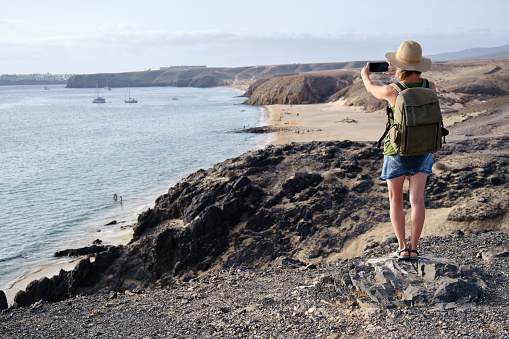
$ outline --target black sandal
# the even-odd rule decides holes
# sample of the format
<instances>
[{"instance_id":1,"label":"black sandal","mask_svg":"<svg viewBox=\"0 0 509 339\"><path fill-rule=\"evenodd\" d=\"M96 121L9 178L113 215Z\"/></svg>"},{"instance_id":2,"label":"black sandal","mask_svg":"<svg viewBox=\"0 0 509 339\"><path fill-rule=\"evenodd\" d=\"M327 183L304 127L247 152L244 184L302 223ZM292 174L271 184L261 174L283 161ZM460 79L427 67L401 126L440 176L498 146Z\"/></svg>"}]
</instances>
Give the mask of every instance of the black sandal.
<instances>
[{"instance_id":1,"label":"black sandal","mask_svg":"<svg viewBox=\"0 0 509 339\"><path fill-rule=\"evenodd\" d=\"M410 252L409 249L405 248L404 249L398 250L394 252L391 254L391 258L404 259L409 259L409 254L404 256L400 254L403 252Z\"/></svg>"},{"instance_id":2,"label":"black sandal","mask_svg":"<svg viewBox=\"0 0 509 339\"><path fill-rule=\"evenodd\" d=\"M417 250L413 249L414 250L410 250L408 251L409 255L409 259L412 260L418 260L419 258L419 254ZM413 257L409 254L411 253L415 253L417 255Z\"/></svg>"}]
</instances>

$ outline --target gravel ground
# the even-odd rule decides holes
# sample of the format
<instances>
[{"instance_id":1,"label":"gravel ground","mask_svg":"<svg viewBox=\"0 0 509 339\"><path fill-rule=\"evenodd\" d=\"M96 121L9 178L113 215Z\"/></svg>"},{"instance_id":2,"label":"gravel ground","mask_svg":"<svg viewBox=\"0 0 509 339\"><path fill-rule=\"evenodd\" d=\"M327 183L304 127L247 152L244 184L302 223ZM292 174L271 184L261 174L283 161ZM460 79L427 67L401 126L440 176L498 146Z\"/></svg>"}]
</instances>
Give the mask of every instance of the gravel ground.
<instances>
[{"instance_id":1,"label":"gravel ground","mask_svg":"<svg viewBox=\"0 0 509 339\"><path fill-rule=\"evenodd\" d=\"M279 263L262 269L239 267L215 271L193 280L154 290L82 296L56 303L39 302L28 308L11 309L0 312L0 337L5 338L259 338L450 338L460 337L483 338L509 338L509 321L507 317L509 302L509 261L507 257L486 261L476 256L479 251L507 244L508 233L497 231L464 234L457 232L441 237L422 238L421 253L454 259L460 264L469 264L483 271L482 279L489 285L480 303L461 306L450 304L445 308L420 308L364 309L357 306L356 295L340 283L339 276L348 262L303 266ZM393 248L378 246L365 252L365 257L386 256Z\"/></svg>"}]
</instances>

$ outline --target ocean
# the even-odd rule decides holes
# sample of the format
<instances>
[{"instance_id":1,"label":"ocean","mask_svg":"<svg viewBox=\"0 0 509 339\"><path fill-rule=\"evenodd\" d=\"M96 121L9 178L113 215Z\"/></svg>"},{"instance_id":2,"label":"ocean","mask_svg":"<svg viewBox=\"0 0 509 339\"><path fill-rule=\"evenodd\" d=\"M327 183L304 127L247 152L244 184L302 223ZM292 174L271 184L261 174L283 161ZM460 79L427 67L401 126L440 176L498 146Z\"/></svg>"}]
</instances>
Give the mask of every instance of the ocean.
<instances>
[{"instance_id":1,"label":"ocean","mask_svg":"<svg viewBox=\"0 0 509 339\"><path fill-rule=\"evenodd\" d=\"M265 120L264 111L257 107L242 105L241 92L224 88L192 88L158 87L130 88L130 96L139 100L134 104L123 103L128 93L126 88L100 89L71 89L61 85L52 85L45 89L41 86L0 86L0 198L1 204L0 231L0 289L4 291L19 278L42 267L67 260L52 257L56 251L91 245L95 239L102 239L104 244L115 244L113 234L134 223L141 212L153 206L156 197L167 192L168 188L189 174L250 150L262 147L268 142L268 136L233 132L233 130L263 125ZM91 102L98 94L106 98L106 103L98 104ZM115 219L116 225L106 225ZM123 199L114 200L114 194Z\"/></svg>"}]
</instances>

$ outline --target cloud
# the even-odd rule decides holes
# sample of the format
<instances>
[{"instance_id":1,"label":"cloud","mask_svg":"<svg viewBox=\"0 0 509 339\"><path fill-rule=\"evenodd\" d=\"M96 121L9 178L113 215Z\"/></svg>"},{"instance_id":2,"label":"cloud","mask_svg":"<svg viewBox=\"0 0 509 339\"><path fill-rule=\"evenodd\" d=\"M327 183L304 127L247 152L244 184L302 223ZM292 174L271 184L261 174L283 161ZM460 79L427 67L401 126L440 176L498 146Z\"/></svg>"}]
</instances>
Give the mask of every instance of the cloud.
<instances>
[{"instance_id":1,"label":"cloud","mask_svg":"<svg viewBox=\"0 0 509 339\"><path fill-rule=\"evenodd\" d=\"M6 19L0 19L0 27L4 27L2 28L9 27L7 28L18 26L16 25L21 24L24 22L20 20Z\"/></svg>"},{"instance_id":2,"label":"cloud","mask_svg":"<svg viewBox=\"0 0 509 339\"><path fill-rule=\"evenodd\" d=\"M424 32L417 34L409 34L405 32L389 34L363 34L346 31L342 32L315 34L298 32L262 32L250 33L209 30L192 32L174 31L145 31L133 26L117 26L116 28L93 34L68 35L48 38L33 38L11 42L0 41L0 73L26 73L41 72L64 73L88 73L133 71L173 64L205 64L209 66L226 66L230 67L269 64L327 62L361 60L379 60L384 58L385 52L397 49L401 41L412 39L420 42L426 55L477 47L491 47L506 44L507 32L492 32L488 30L478 30L462 33L451 33L439 34L431 32Z\"/></svg>"}]
</instances>

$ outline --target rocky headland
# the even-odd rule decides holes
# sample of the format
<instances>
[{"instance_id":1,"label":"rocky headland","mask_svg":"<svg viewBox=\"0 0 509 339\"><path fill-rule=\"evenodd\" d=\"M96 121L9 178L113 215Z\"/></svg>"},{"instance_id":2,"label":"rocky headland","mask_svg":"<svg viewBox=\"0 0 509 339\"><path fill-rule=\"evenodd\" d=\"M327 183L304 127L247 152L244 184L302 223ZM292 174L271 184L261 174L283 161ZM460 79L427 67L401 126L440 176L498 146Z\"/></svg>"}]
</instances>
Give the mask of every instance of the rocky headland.
<instances>
[{"instance_id":1,"label":"rocky headland","mask_svg":"<svg viewBox=\"0 0 509 339\"><path fill-rule=\"evenodd\" d=\"M435 156L434 174L428 178L425 193L426 206L432 222L426 226L431 231L420 243L421 260L414 262L387 260L398 244L391 233L386 183L379 178L382 154L374 142L322 141L266 146L189 175L156 200L154 207L140 214L132 239L126 246L90 246L83 250L87 256L71 271L62 271L56 276L34 281L16 295L14 306L0 313L0 333L6 337L189 337L334 338L451 337L466 336L485 338L509 336L509 325L506 315L509 305L508 216L509 202L508 138L509 105L505 104L508 87L501 79L507 71L507 61L473 61L464 67L451 62L433 66L440 68L433 80L442 84L442 102L449 107L466 110L476 104L486 112L449 127L451 135L445 145ZM353 105L367 104L359 87L358 73L346 70L315 71L307 75L280 75L251 83L249 98L255 100L257 91L270 91L271 100L286 100L285 95L277 96L274 88L300 88L302 100L333 100L340 97ZM461 80L448 77L455 67L463 67ZM67 250L59 255L81 253Z\"/></svg>"}]
</instances>

